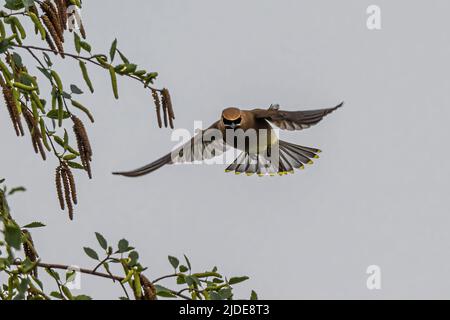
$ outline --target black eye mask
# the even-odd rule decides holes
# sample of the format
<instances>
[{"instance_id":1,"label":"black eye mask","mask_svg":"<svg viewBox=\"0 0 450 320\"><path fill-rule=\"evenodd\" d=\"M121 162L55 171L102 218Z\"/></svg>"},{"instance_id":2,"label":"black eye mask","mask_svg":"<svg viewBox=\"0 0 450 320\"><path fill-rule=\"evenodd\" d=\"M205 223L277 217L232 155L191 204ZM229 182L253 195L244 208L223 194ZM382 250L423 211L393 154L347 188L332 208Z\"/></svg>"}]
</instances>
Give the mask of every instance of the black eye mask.
<instances>
[{"instance_id":1,"label":"black eye mask","mask_svg":"<svg viewBox=\"0 0 450 320\"><path fill-rule=\"evenodd\" d=\"M224 118L223 119L223 123L226 125L231 126L232 124L237 125L239 125L241 122L241 118L239 118L235 120L231 121L232 120L228 120Z\"/></svg>"}]
</instances>

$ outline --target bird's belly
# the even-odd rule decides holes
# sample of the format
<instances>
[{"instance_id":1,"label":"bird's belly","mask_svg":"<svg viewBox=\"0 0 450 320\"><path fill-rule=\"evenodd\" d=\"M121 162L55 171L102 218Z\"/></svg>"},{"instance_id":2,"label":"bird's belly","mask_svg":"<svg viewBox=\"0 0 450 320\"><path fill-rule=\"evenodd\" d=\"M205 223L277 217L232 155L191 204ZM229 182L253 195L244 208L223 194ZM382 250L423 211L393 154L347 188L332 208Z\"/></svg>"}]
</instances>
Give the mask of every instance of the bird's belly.
<instances>
[{"instance_id":1,"label":"bird's belly","mask_svg":"<svg viewBox=\"0 0 450 320\"><path fill-rule=\"evenodd\" d=\"M226 140L227 145L239 150L244 151L251 154L258 154L265 153L270 146L278 145L278 138L273 130L268 130L266 134L256 134L252 135L247 132L243 132L237 133L231 137L227 137Z\"/></svg>"}]
</instances>

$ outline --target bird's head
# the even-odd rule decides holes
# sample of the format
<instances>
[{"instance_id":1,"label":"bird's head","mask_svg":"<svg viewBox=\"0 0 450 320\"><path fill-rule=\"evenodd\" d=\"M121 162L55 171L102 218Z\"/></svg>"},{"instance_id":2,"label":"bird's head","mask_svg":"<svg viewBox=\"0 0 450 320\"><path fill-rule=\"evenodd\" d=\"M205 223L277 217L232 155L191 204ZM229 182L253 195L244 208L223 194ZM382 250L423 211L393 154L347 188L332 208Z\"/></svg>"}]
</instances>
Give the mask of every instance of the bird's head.
<instances>
[{"instance_id":1,"label":"bird's head","mask_svg":"<svg viewBox=\"0 0 450 320\"><path fill-rule=\"evenodd\" d=\"M232 107L223 110L222 115L222 121L226 129L234 129L240 126L242 118L241 117L241 113L240 109Z\"/></svg>"}]
</instances>

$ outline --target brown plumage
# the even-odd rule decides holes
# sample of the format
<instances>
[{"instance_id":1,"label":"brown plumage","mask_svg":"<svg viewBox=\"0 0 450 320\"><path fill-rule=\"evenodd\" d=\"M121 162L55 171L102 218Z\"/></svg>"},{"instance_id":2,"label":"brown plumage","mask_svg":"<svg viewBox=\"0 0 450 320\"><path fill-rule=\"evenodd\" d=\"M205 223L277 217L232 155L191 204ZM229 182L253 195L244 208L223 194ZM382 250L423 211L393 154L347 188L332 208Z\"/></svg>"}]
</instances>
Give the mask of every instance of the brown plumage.
<instances>
[{"instance_id":1,"label":"brown plumage","mask_svg":"<svg viewBox=\"0 0 450 320\"><path fill-rule=\"evenodd\" d=\"M278 105L273 105L268 109L241 110L237 108L228 108L223 110L221 119L183 145L172 152L149 164L136 170L125 172L115 172L114 174L132 177L142 176L158 169L167 164L187 162L210 159L226 151L227 146L243 151L226 170L228 172L233 171L237 174L244 173L251 175L255 173L261 176L279 174L293 173L294 169L303 169L305 164L313 164L311 159L318 158L319 149L301 146L278 139L271 125L277 126L281 129L290 130L300 130L308 128L318 123L327 115L341 107L343 102L335 107L323 109L303 111L280 111Z\"/></svg>"}]
</instances>

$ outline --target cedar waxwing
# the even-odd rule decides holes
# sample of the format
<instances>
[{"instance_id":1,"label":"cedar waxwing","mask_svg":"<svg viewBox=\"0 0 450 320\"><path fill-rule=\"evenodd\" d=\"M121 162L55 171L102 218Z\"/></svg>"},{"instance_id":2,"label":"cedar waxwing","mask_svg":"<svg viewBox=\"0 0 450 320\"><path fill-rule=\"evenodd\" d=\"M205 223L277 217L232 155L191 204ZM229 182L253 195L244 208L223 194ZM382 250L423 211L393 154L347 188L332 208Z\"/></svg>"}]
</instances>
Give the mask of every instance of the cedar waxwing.
<instances>
[{"instance_id":1,"label":"cedar waxwing","mask_svg":"<svg viewBox=\"0 0 450 320\"><path fill-rule=\"evenodd\" d=\"M208 128L195 136L188 142L161 158L145 166L135 170L126 172L115 172L114 174L130 177L138 177L152 172L167 164L198 161L210 159L223 153L229 147L243 151L225 171L229 172L233 171L237 174L244 173L251 175L255 173L261 176L279 174L293 173L294 169L303 169L305 164L312 164L312 158L318 158L319 149L301 146L278 139L271 124L283 130L302 130L319 123L324 117L342 106L343 102L335 107L324 109L301 111L280 111L278 105L271 105L269 109L241 110L237 108L228 108L223 110L221 118ZM254 132L256 139L252 140L250 133Z\"/></svg>"}]
</instances>

